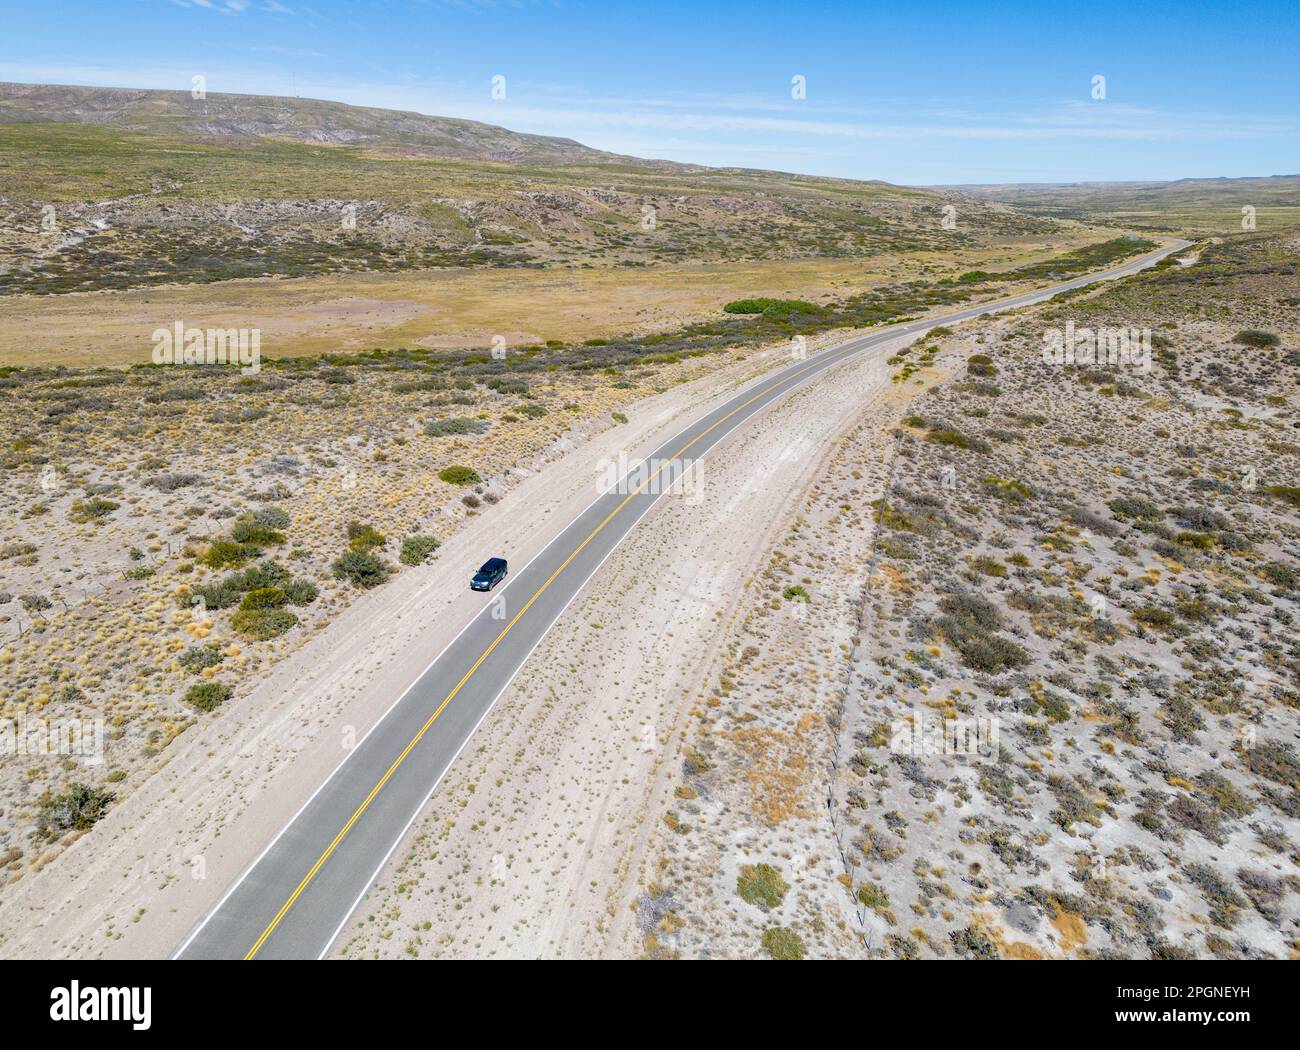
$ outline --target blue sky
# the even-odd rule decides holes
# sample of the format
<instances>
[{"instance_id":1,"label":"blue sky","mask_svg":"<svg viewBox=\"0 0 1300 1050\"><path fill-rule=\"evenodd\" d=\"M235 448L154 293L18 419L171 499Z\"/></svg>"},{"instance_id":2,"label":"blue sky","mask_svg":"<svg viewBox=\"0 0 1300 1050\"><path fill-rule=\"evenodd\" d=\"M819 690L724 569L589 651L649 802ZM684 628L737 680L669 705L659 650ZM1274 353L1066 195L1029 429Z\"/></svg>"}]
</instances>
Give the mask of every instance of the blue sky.
<instances>
[{"instance_id":1,"label":"blue sky","mask_svg":"<svg viewBox=\"0 0 1300 1050\"><path fill-rule=\"evenodd\" d=\"M209 91L292 94L482 120L522 131L564 136L610 151L699 163L768 168L911 184L1132 179L1289 174L1300 171L1300 9L1297 0L1169 2L1092 0L955 4L912 0L877 2L624 3L617 0L308 0L54 0L22 6L7 0L0 51L0 80L190 89L192 75L205 75ZM490 94L494 76L505 77L505 99ZM806 98L791 97L795 76L805 77ZM1105 98L1093 99L1095 76L1105 77Z\"/></svg>"}]
</instances>

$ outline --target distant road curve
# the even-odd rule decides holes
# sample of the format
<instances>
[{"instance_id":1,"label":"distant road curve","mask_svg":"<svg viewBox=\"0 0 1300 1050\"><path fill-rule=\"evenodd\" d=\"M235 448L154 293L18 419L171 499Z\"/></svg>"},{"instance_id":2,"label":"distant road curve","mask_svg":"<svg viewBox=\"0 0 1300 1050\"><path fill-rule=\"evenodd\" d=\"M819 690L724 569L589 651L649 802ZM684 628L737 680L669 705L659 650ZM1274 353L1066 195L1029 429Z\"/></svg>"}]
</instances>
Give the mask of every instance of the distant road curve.
<instances>
[{"instance_id":1,"label":"distant road curve","mask_svg":"<svg viewBox=\"0 0 1300 1050\"><path fill-rule=\"evenodd\" d=\"M318 958L324 955L481 720L570 601L660 497L659 481L687 468L768 405L847 360L895 338L1043 301L1062 291L1133 274L1191 243L1179 240L1118 267L1039 290L933 318L886 327L793 362L740 393L664 442L648 459L657 470L605 492L484 601L484 608L415 680L176 950L174 958Z\"/></svg>"}]
</instances>

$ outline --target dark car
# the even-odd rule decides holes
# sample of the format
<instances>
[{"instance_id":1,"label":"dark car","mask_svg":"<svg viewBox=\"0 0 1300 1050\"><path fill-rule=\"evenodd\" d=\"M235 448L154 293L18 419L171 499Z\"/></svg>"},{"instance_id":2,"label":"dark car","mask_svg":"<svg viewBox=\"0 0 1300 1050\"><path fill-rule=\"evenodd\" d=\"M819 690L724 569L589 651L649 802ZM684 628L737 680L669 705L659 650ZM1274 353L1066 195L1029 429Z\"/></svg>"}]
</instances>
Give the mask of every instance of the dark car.
<instances>
[{"instance_id":1,"label":"dark car","mask_svg":"<svg viewBox=\"0 0 1300 1050\"><path fill-rule=\"evenodd\" d=\"M489 591L507 575L507 563L505 559L495 557L488 560L471 579L471 588L475 590Z\"/></svg>"}]
</instances>

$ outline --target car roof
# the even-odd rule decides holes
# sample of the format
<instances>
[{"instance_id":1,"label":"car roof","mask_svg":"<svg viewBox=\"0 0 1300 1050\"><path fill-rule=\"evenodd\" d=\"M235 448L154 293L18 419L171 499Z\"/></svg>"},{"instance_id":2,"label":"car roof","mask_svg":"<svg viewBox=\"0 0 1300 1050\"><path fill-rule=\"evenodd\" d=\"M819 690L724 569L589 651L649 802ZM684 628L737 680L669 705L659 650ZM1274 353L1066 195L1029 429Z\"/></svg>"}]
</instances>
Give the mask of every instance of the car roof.
<instances>
[{"instance_id":1,"label":"car roof","mask_svg":"<svg viewBox=\"0 0 1300 1050\"><path fill-rule=\"evenodd\" d=\"M494 557L485 562L479 571L484 572L491 571L506 565L506 560L498 557Z\"/></svg>"}]
</instances>

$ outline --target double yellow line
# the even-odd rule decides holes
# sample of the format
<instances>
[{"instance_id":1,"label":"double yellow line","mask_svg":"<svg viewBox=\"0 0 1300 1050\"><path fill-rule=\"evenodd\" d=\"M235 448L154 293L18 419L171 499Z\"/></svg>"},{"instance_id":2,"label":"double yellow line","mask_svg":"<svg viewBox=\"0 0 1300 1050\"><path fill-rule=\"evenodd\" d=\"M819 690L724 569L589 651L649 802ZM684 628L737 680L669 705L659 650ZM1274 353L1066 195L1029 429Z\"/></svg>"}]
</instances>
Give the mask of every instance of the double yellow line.
<instances>
[{"instance_id":1,"label":"double yellow line","mask_svg":"<svg viewBox=\"0 0 1300 1050\"><path fill-rule=\"evenodd\" d=\"M818 367L822 367L836 358L857 352L860 348L851 344L843 349L821 358L780 378L761 392L743 402L698 435L666 460L632 491L593 529L527 601L462 677L408 743L315 862L243 958L248 961L256 956L304 891L345 838L352 828L444 710L523 616L554 581L606 526L672 462L680 458L708 434L750 405L768 395L776 386Z\"/></svg>"}]
</instances>

